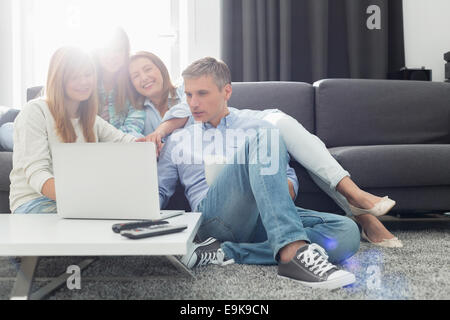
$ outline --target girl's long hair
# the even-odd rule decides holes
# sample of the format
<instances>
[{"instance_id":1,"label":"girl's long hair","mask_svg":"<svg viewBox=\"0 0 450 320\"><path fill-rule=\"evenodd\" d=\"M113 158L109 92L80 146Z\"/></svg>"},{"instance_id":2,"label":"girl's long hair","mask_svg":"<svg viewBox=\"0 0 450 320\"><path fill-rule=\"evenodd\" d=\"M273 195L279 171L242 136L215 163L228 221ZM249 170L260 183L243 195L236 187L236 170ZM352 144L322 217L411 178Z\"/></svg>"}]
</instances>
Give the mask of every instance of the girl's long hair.
<instances>
[{"instance_id":1,"label":"girl's long hair","mask_svg":"<svg viewBox=\"0 0 450 320\"><path fill-rule=\"evenodd\" d=\"M129 78L128 70L130 50L130 41L128 36L122 28L119 27L114 30L110 42L115 44L124 51L124 56L122 66L115 76L115 85L114 89L115 93L115 109L116 113L127 113L127 102L131 102L133 105L133 98L134 94ZM99 86L102 81L103 75L102 68L99 61L99 54L98 51L94 53L94 60L97 72ZM138 106L132 105L138 109L142 109ZM105 101L101 101L101 103L105 103Z\"/></svg>"},{"instance_id":2,"label":"girl's long hair","mask_svg":"<svg viewBox=\"0 0 450 320\"><path fill-rule=\"evenodd\" d=\"M65 97L65 87L69 78L87 70L91 71L94 75L93 91L89 99L81 102L79 107L80 123L82 127L83 134L86 142L96 142L96 137L94 131L94 126L98 110L98 106L95 69L93 62L89 54L75 47L64 47L57 50L51 59L48 73L46 91L46 102L55 121L55 128L62 142L67 143L72 143L76 141L77 137L70 117L64 105Z\"/></svg>"},{"instance_id":3,"label":"girl's long hair","mask_svg":"<svg viewBox=\"0 0 450 320\"><path fill-rule=\"evenodd\" d=\"M132 55L129 60L129 63L139 58L146 58L153 62L157 68L158 68L162 75L163 83L163 90L162 94L161 105L167 104L168 100L169 94L173 96L176 94L176 87L172 84L169 73L167 68L161 59L153 53L144 51L140 51ZM142 109L146 98L140 94L139 94L132 84L133 89L133 93L134 92L132 101L135 105L139 105Z\"/></svg>"}]
</instances>

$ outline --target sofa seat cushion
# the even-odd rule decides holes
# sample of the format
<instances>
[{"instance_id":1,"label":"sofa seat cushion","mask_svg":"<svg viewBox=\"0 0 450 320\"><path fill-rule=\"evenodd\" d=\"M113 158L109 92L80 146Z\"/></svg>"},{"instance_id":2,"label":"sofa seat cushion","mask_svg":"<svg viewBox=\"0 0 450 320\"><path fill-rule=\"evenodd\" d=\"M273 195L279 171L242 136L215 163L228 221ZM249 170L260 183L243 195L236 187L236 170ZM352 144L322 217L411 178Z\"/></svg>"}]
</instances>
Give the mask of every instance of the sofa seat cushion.
<instances>
[{"instance_id":1,"label":"sofa seat cushion","mask_svg":"<svg viewBox=\"0 0 450 320\"><path fill-rule=\"evenodd\" d=\"M0 152L0 191L4 191L9 192L10 188L10 181L9 176L12 169L12 152Z\"/></svg>"},{"instance_id":2,"label":"sofa seat cushion","mask_svg":"<svg viewBox=\"0 0 450 320\"><path fill-rule=\"evenodd\" d=\"M437 186L450 186L450 172L449 168L450 160L450 144L443 145L389 145L367 146L339 147L329 149L331 153L336 159L351 175L353 180L360 188L412 187Z\"/></svg>"}]
</instances>

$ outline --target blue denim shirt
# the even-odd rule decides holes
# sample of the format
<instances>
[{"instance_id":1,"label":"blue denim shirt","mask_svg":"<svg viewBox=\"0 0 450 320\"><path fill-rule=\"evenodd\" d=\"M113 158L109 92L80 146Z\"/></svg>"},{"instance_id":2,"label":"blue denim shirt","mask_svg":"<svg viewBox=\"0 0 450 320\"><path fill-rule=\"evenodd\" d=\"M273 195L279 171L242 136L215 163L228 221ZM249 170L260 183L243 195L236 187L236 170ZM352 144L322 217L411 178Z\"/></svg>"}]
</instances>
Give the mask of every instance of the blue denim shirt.
<instances>
[{"instance_id":1,"label":"blue denim shirt","mask_svg":"<svg viewBox=\"0 0 450 320\"><path fill-rule=\"evenodd\" d=\"M146 114L145 118L144 131L144 135L146 136L150 134L156 130L161 123L162 119L160 113L149 99L145 99L144 108ZM169 96L169 110L166 114L170 112L173 108L175 112L179 109L184 110L189 107L186 102L186 98L184 90L184 85L180 85L182 86L177 87L175 96Z\"/></svg>"},{"instance_id":2,"label":"blue denim shirt","mask_svg":"<svg viewBox=\"0 0 450 320\"><path fill-rule=\"evenodd\" d=\"M224 141L216 138L215 133L219 133L219 136L226 137L226 129L240 129L245 130L252 129L256 130L260 128L271 128L278 130L270 124L262 120L240 116L241 111L236 109L230 108L230 112L228 116L224 117L216 128L207 123L195 123L182 129L175 131L167 140L165 146L160 155L158 163L159 189L160 202L161 208L164 208L175 191L178 180L185 187L185 194L190 204L191 208L195 211L201 201L207 194L209 187L206 181L204 167L203 154L218 154L217 150L222 148L222 155L227 154L225 149L230 146L236 151L245 144L245 140L235 139L231 141ZM287 165L287 174L288 178L293 184L296 195L298 191L298 180L294 170ZM204 142L200 145L195 142L199 139L190 139L200 134ZM183 159L188 161L180 161L180 154ZM210 143L205 143L205 141L213 141Z\"/></svg>"}]
</instances>

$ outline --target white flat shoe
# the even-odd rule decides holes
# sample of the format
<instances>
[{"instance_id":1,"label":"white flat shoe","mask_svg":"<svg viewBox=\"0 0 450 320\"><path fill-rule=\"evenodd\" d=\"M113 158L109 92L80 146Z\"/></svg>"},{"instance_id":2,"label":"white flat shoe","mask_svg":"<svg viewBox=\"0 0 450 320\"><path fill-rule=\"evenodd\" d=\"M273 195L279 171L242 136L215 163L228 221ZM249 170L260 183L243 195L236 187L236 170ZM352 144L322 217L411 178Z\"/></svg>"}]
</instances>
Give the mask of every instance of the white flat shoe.
<instances>
[{"instance_id":1,"label":"white flat shoe","mask_svg":"<svg viewBox=\"0 0 450 320\"><path fill-rule=\"evenodd\" d=\"M376 217L384 215L387 213L395 206L396 202L388 197L389 196L385 196L370 209L363 209L352 206L354 205L349 204L351 210L354 216L357 216L365 214L370 214L376 216Z\"/></svg>"},{"instance_id":2,"label":"white flat shoe","mask_svg":"<svg viewBox=\"0 0 450 320\"><path fill-rule=\"evenodd\" d=\"M380 242L374 242L369 239L364 230L363 228L361 232L361 237L365 240L372 244L383 247L396 248L401 248L403 247L403 243L396 237L395 237L391 239L384 239Z\"/></svg>"}]
</instances>

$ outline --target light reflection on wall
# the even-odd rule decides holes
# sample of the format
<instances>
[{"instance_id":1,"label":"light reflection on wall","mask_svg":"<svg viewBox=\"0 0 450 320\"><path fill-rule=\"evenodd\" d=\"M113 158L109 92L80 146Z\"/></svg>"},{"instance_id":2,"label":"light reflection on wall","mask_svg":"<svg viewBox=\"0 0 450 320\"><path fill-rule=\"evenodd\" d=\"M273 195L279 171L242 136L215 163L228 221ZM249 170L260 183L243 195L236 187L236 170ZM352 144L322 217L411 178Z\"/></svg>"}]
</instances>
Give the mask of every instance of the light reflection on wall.
<instances>
[{"instance_id":1,"label":"light reflection on wall","mask_svg":"<svg viewBox=\"0 0 450 320\"><path fill-rule=\"evenodd\" d=\"M179 71L176 66L173 66L172 51L177 50L176 43L176 32L172 27L171 1L151 0L117 0L113 1L105 0L23 0L22 7L22 35L15 35L23 37L22 48L23 62L22 71L26 86L43 85L45 81L49 61L51 56L59 47L67 45L79 46L89 50L96 46L103 34L117 26L122 26L129 36L132 51L144 50L153 52L162 58L170 71L174 68L178 76Z\"/></svg>"}]
</instances>

